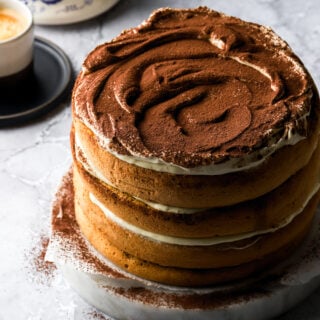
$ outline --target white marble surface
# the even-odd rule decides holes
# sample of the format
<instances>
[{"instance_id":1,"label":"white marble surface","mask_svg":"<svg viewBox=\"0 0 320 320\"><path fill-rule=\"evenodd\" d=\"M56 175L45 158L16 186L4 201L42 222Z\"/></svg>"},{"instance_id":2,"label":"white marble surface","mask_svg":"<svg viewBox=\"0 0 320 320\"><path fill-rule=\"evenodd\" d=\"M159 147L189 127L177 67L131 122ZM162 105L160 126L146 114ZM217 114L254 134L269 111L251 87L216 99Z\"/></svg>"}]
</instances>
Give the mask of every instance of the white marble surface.
<instances>
[{"instance_id":1,"label":"white marble surface","mask_svg":"<svg viewBox=\"0 0 320 320\"><path fill-rule=\"evenodd\" d=\"M104 319L74 293L56 271L48 280L45 275L34 270L33 261L39 247L40 237L49 233L50 207L53 196L62 176L71 163L69 144L69 132L71 120L69 100L45 117L24 126L0 129L0 264L0 320L39 320ZM165 6L180 7L189 7L205 5L241 18L270 26L286 39L300 57L310 71L319 88L320 86L320 5L318 0L248 0L244 1L234 0L190 1L174 0L121 0L119 4L110 11L93 20L68 26L48 27L36 27L36 34L51 40L63 48L69 57L77 74L85 55L98 44L115 36L123 29L137 25L148 16L152 9ZM313 320L320 319L320 289L319 289L303 303L278 320Z\"/></svg>"}]
</instances>

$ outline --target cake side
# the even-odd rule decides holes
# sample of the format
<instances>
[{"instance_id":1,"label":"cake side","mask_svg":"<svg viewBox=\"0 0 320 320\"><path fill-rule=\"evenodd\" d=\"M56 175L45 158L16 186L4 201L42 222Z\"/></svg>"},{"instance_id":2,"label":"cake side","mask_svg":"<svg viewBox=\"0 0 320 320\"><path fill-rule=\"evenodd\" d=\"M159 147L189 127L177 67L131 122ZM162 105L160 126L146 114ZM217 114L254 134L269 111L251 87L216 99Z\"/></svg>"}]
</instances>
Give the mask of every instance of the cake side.
<instances>
[{"instance_id":1,"label":"cake side","mask_svg":"<svg viewBox=\"0 0 320 320\"><path fill-rule=\"evenodd\" d=\"M219 237L252 234L258 235L281 227L288 223L301 212L313 195L319 190L320 184L320 148L318 147L308 164L277 188L260 197L231 206L208 208L192 208L174 207L137 198L114 187L99 178L101 177L88 170L86 160L81 155L80 150L72 149L74 160L74 185L80 194L90 194L114 215L130 224L147 231L169 236L194 238ZM82 196L78 198L79 203L87 207L94 206L93 202L87 197ZM80 153L76 158L75 153ZM90 202L84 205L86 201Z\"/></svg>"},{"instance_id":2,"label":"cake side","mask_svg":"<svg viewBox=\"0 0 320 320\"><path fill-rule=\"evenodd\" d=\"M106 183L134 196L141 199L165 205L188 208L202 208L226 206L256 198L278 187L308 163L317 145L319 136L319 110L310 120L310 128L309 137L292 146L285 146L277 151L259 166L248 170L221 175L183 175L156 171L131 164L118 158L100 146L98 137L81 122L75 119L73 123L74 127L71 137L72 148L79 149L87 165L86 170ZM74 153L74 161L81 161L78 156ZM290 163L286 159L291 159Z\"/></svg>"}]
</instances>

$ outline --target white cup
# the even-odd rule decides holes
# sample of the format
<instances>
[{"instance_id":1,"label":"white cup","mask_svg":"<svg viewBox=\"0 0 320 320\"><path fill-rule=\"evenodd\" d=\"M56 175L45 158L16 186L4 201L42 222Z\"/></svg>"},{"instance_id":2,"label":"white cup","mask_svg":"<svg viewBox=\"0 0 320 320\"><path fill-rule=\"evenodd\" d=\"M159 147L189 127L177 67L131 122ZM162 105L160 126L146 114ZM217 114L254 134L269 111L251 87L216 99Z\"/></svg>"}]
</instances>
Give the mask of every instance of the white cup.
<instances>
[{"instance_id":1,"label":"white cup","mask_svg":"<svg viewBox=\"0 0 320 320\"><path fill-rule=\"evenodd\" d=\"M28 77L32 71L34 34L33 18L30 9L25 4L18 0L0 0L0 88L6 88L7 86L18 85Z\"/></svg>"}]
</instances>

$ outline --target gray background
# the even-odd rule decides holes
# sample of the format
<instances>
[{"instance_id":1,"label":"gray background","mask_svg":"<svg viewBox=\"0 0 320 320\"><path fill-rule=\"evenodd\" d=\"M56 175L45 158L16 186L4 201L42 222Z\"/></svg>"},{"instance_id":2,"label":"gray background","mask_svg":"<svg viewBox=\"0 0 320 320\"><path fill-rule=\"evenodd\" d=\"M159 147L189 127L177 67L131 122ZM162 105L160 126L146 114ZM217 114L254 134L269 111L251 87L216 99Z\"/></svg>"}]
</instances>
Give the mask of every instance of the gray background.
<instances>
[{"instance_id":1,"label":"gray background","mask_svg":"<svg viewBox=\"0 0 320 320\"><path fill-rule=\"evenodd\" d=\"M69 146L69 133L71 121L70 104L67 100L58 108L46 116L28 125L0 130L0 257L0 320L12 319L16 320L23 319L37 320L42 319L68 320L75 319L103 319L103 317L79 298L63 280L58 271L48 277L43 273L35 271L34 260L40 249L40 238L49 234L50 207L53 196L63 174L69 168L71 161ZM308 68L318 86L320 85L320 4L318 0L229 0L195 1L126 0L120 2L110 11L95 19L69 26L47 27L36 26L36 35L45 37L63 48L69 57L77 74L87 53L97 45L114 37L124 29L135 26L145 19L154 8L167 6L176 7L190 7L206 5L212 8L240 18L270 26L288 42ZM303 303L278 320L311 320L320 319L320 288Z\"/></svg>"}]
</instances>

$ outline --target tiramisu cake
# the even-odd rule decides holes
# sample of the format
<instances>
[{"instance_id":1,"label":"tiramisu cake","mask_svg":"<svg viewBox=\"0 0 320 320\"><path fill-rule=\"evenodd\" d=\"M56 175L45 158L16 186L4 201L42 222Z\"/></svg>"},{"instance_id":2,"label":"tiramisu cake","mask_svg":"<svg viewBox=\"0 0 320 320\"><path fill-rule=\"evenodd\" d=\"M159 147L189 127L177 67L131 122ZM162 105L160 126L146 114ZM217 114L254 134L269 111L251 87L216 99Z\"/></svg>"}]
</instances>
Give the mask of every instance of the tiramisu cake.
<instances>
[{"instance_id":1,"label":"tiramisu cake","mask_svg":"<svg viewBox=\"0 0 320 320\"><path fill-rule=\"evenodd\" d=\"M196 9L159 9L138 27L126 31L110 42L100 45L90 53L86 59L73 91L73 125L72 132L74 205L76 220L83 235L97 251L119 268L138 277L168 285L193 287L217 285L264 272L272 265L285 260L303 240L310 228L319 199L319 99L311 77L287 44L269 28L232 17L201 7Z\"/></svg>"}]
</instances>

